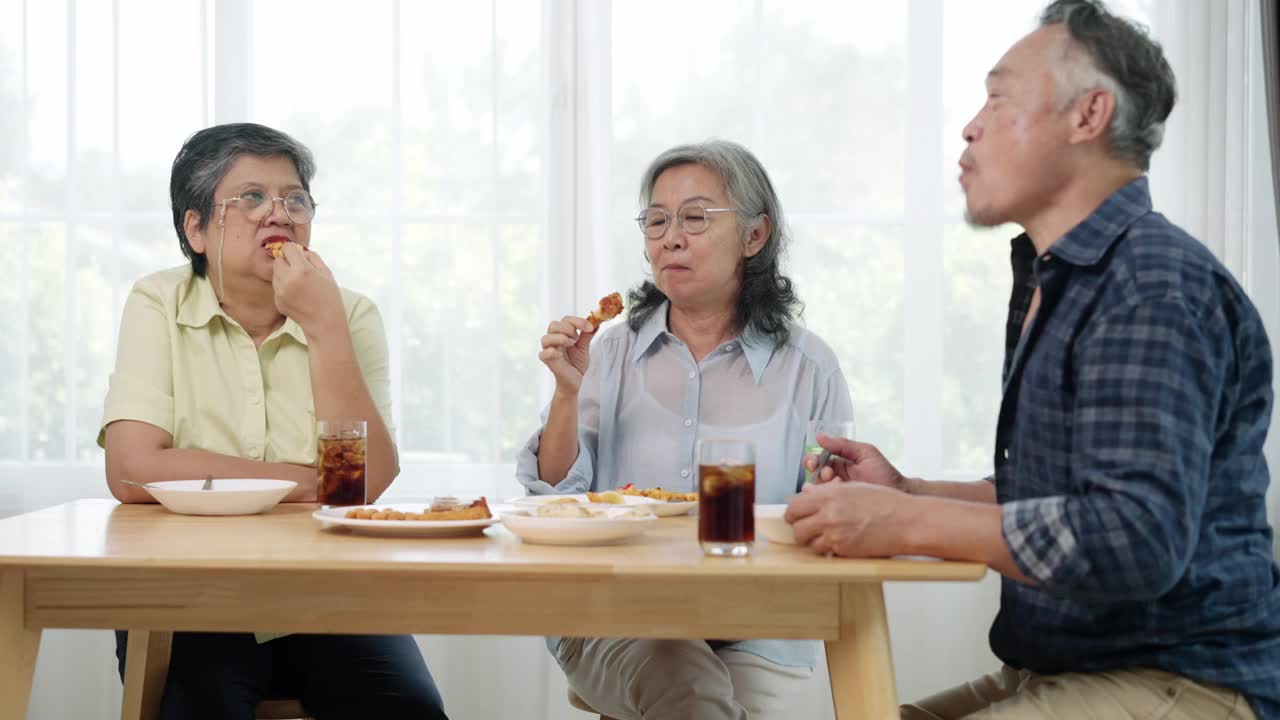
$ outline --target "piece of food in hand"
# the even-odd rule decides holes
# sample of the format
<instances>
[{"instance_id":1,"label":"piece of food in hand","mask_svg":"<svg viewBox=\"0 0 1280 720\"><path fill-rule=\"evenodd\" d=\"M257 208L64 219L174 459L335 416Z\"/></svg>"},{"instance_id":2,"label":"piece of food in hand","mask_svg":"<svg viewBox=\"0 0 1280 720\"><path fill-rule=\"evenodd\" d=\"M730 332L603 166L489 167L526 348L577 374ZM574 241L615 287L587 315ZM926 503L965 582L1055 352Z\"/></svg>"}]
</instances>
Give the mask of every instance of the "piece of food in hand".
<instances>
[{"instance_id":1,"label":"piece of food in hand","mask_svg":"<svg viewBox=\"0 0 1280 720\"><path fill-rule=\"evenodd\" d=\"M601 492L588 492L587 495L589 501L593 503L616 504L625 504L625 499L622 493L613 490Z\"/></svg>"},{"instance_id":2,"label":"piece of food in hand","mask_svg":"<svg viewBox=\"0 0 1280 720\"><path fill-rule=\"evenodd\" d=\"M284 246L286 241L282 240L271 240L264 244L264 247L268 249L274 258L278 258L282 256Z\"/></svg>"},{"instance_id":3,"label":"piece of food in hand","mask_svg":"<svg viewBox=\"0 0 1280 720\"><path fill-rule=\"evenodd\" d=\"M592 310L588 315L586 319L590 322L598 329L601 324L616 317L622 313L624 306L621 294L614 292L609 295L601 299L596 309Z\"/></svg>"}]
</instances>

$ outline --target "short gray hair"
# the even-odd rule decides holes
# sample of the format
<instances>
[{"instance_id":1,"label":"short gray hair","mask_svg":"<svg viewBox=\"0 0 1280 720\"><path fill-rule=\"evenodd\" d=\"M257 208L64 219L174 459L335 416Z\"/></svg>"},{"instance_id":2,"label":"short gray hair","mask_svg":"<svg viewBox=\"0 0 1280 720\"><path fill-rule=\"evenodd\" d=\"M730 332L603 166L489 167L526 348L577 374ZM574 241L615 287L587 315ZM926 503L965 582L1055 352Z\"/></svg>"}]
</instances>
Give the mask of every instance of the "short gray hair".
<instances>
[{"instance_id":1,"label":"short gray hair","mask_svg":"<svg viewBox=\"0 0 1280 720\"><path fill-rule=\"evenodd\" d=\"M741 330L753 329L780 344L789 338L788 322L796 316L802 308L790 279L781 273L781 260L790 241L790 230L785 220L779 198L763 165L747 148L730 141L714 139L703 142L676 146L662 153L650 163L641 180L641 204L648 207L658 178L666 171L679 166L698 165L709 169L722 179L731 205L736 209L743 238L766 216L771 220L770 234L760 251L745 261L742 284L736 306L736 318ZM633 329L638 329L667 297L651 282L647 281L629 292L631 308L627 319Z\"/></svg>"},{"instance_id":2,"label":"short gray hair","mask_svg":"<svg viewBox=\"0 0 1280 720\"><path fill-rule=\"evenodd\" d=\"M252 123L235 123L215 126L198 131L183 144L172 165L170 187L173 221L183 253L190 261L196 276L205 277L208 262L206 256L193 250L185 232L185 217L188 210L197 211L202 229L208 225L213 213L216 188L237 158L246 154L260 157L283 156L290 158L294 164L304 190L310 193L310 182L316 171L315 159L308 148L287 134L269 127Z\"/></svg>"},{"instance_id":3,"label":"short gray hair","mask_svg":"<svg viewBox=\"0 0 1280 720\"><path fill-rule=\"evenodd\" d=\"M1107 90L1115 99L1115 109L1109 126L1111 151L1114 156L1131 162L1144 171L1149 168L1150 157L1163 141L1165 123L1176 102L1176 79L1159 43L1152 39L1144 27L1110 13L1100 0L1057 0L1045 8L1040 19L1040 26L1063 24L1069 36L1061 61L1054 67L1061 110L1083 92L1095 89Z\"/></svg>"}]
</instances>

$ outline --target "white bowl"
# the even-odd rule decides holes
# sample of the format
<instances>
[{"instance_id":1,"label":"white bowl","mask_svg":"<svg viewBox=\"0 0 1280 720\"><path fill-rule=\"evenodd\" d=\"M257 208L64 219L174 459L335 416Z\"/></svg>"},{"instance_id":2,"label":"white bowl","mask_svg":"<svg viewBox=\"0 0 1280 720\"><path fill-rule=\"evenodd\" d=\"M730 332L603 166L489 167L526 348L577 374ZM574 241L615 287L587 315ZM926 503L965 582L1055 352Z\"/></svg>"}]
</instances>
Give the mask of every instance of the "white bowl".
<instances>
[{"instance_id":1,"label":"white bowl","mask_svg":"<svg viewBox=\"0 0 1280 720\"><path fill-rule=\"evenodd\" d=\"M201 490L204 480L183 480L146 483L145 487L157 501L169 510L178 514L220 516L258 514L270 510L296 487L297 482L274 479L214 479L211 490Z\"/></svg>"},{"instance_id":2,"label":"white bowl","mask_svg":"<svg viewBox=\"0 0 1280 720\"><path fill-rule=\"evenodd\" d=\"M557 545L598 545L614 543L646 531L658 522L657 516L616 518L553 518L535 517L524 509L501 514L500 519L504 526L524 542L532 544Z\"/></svg>"},{"instance_id":3,"label":"white bowl","mask_svg":"<svg viewBox=\"0 0 1280 720\"><path fill-rule=\"evenodd\" d=\"M773 543L795 545L796 541L792 527L783 517L787 507L786 504L754 505L755 525L757 530Z\"/></svg>"}]
</instances>

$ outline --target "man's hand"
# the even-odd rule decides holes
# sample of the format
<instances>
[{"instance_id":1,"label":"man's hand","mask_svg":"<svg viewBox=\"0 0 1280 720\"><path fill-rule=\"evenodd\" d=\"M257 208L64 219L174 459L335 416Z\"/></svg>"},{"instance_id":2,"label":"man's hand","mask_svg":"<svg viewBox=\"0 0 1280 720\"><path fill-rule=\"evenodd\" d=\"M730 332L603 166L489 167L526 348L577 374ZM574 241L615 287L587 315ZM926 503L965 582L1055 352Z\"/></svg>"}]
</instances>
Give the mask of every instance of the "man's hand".
<instances>
[{"instance_id":1,"label":"man's hand","mask_svg":"<svg viewBox=\"0 0 1280 720\"><path fill-rule=\"evenodd\" d=\"M884 457L874 445L818 433L817 442L832 454L830 463L815 475L815 483L825 483L834 479L860 482L882 486L905 492L909 491L907 479L893 466ZM807 456L804 461L805 467L811 471L817 470L817 456Z\"/></svg>"},{"instance_id":2,"label":"man's hand","mask_svg":"<svg viewBox=\"0 0 1280 720\"><path fill-rule=\"evenodd\" d=\"M821 554L832 553L847 557L887 557L910 552L904 534L912 521L915 498L889 487L862 482L842 482L806 486L803 491L790 502L784 517L792 526L798 543L808 545Z\"/></svg>"}]
</instances>

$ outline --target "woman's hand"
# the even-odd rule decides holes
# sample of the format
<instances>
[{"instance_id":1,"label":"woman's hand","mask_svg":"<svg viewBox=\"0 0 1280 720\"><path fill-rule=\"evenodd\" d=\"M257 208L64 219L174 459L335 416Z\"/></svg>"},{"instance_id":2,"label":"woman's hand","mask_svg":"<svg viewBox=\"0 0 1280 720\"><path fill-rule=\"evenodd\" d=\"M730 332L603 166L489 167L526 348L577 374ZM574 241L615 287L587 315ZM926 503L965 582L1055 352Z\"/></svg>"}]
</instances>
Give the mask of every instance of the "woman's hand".
<instances>
[{"instance_id":1,"label":"woman's hand","mask_svg":"<svg viewBox=\"0 0 1280 720\"><path fill-rule=\"evenodd\" d=\"M275 259L272 281L277 309L283 314L298 323L308 335L322 334L331 328L346 328L347 322L340 292L331 271L317 252L304 252L296 243L285 243L281 256Z\"/></svg>"},{"instance_id":2,"label":"woman's hand","mask_svg":"<svg viewBox=\"0 0 1280 720\"><path fill-rule=\"evenodd\" d=\"M539 358L552 372L556 381L556 392L576 395L589 365L589 344L596 330L592 324L583 318L572 316L565 316L562 320L550 322L547 332L541 339L542 349L539 353Z\"/></svg>"}]
</instances>

